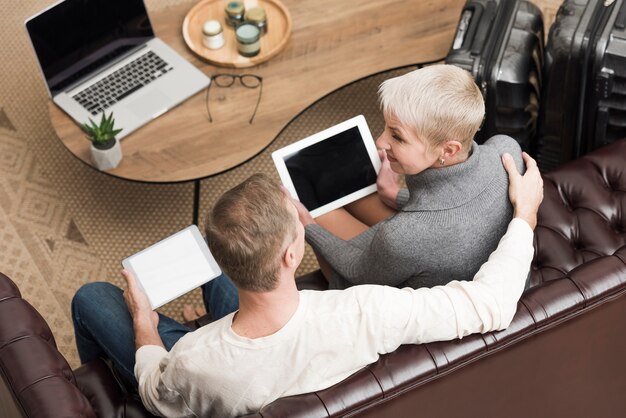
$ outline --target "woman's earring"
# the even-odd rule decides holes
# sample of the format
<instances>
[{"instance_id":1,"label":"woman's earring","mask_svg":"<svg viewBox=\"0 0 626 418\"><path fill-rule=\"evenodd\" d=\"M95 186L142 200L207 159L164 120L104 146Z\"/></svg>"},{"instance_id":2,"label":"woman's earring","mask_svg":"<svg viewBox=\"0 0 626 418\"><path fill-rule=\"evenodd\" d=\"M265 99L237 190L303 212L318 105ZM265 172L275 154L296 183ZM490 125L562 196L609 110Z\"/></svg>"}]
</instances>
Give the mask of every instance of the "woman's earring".
<instances>
[{"instance_id":1,"label":"woman's earring","mask_svg":"<svg viewBox=\"0 0 626 418\"><path fill-rule=\"evenodd\" d=\"M442 158L439 159L439 163L442 167L445 163L445 160Z\"/></svg>"}]
</instances>

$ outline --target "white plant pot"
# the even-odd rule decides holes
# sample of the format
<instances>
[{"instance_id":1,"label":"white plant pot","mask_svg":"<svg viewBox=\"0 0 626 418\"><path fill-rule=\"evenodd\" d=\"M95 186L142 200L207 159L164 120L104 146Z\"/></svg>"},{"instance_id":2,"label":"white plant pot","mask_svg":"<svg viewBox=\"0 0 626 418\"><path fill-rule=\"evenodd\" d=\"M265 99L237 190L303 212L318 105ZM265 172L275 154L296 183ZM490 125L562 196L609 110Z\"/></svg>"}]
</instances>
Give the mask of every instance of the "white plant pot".
<instances>
[{"instance_id":1,"label":"white plant pot","mask_svg":"<svg viewBox=\"0 0 626 418\"><path fill-rule=\"evenodd\" d=\"M93 143L90 148L92 161L99 170L109 170L117 167L120 162L122 158L122 153L121 146L118 140L115 138L114 144L111 148L104 150L99 149L93 146Z\"/></svg>"}]
</instances>

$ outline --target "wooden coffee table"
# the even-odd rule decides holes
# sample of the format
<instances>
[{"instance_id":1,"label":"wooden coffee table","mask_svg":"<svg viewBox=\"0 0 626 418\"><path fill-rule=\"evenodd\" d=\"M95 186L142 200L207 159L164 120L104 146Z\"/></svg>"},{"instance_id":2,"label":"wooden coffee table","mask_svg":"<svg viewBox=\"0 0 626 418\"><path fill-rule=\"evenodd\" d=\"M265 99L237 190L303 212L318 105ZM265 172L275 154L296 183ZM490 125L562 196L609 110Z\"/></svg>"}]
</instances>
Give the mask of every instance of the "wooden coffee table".
<instances>
[{"instance_id":1,"label":"wooden coffee table","mask_svg":"<svg viewBox=\"0 0 626 418\"><path fill-rule=\"evenodd\" d=\"M253 124L249 123L259 91L244 88L237 83L228 89L211 87L211 112L214 122L208 123L205 92L201 92L123 139L122 144L124 158L118 167L105 173L127 180L154 183L170 183L195 181L194 220L197 224L200 180L223 172L246 162L267 147L290 121L320 98L349 83L375 73L406 65L441 60L450 47L464 0L422 1L364 0L358 2L329 0L281 0L291 14L293 26L291 37L285 49L270 60L257 66L245 69L221 68L204 62L188 49L182 38L182 21L195 2L184 2L161 10L149 12L156 34L209 76L216 73L253 74L263 77L262 97ZM61 141L73 155L90 166L89 144L77 124L50 101L49 110L52 123Z\"/></svg>"}]
</instances>

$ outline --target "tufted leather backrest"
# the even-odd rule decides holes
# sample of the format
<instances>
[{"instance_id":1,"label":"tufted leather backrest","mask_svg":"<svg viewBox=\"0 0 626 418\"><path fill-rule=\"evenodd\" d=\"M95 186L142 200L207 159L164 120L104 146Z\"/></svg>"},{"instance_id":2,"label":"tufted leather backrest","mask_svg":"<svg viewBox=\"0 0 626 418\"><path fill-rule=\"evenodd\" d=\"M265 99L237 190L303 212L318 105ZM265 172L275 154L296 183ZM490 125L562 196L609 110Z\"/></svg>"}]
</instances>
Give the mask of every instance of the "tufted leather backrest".
<instances>
[{"instance_id":1,"label":"tufted leather backrest","mask_svg":"<svg viewBox=\"0 0 626 418\"><path fill-rule=\"evenodd\" d=\"M568 164L551 173L544 175L544 201L540 210L535 237L536 252L531 274L531 286L562 277L577 266L605 255L611 255L626 244L626 140L622 140Z\"/></svg>"}]
</instances>

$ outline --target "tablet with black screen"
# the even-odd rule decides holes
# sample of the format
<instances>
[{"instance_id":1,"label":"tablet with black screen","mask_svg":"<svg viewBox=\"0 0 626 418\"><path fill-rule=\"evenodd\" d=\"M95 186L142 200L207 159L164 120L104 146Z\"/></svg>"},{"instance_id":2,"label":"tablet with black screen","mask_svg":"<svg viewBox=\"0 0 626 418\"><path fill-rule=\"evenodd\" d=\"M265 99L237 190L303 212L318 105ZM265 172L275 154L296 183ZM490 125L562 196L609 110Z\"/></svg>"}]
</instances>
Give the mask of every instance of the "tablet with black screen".
<instances>
[{"instance_id":1,"label":"tablet with black screen","mask_svg":"<svg viewBox=\"0 0 626 418\"><path fill-rule=\"evenodd\" d=\"M364 117L360 115L271 153L282 182L294 198L298 199L310 211L312 216L316 217L355 201L376 191L376 180L380 165L380 161L375 144Z\"/></svg>"}]
</instances>

